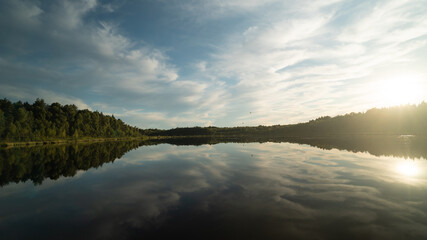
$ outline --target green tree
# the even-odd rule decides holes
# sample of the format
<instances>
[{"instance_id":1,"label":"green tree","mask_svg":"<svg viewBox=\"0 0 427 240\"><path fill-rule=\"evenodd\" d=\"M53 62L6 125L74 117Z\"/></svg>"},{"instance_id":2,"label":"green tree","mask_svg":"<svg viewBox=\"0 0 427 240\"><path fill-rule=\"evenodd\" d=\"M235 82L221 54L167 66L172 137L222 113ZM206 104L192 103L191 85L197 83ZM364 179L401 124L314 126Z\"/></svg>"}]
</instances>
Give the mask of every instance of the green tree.
<instances>
[{"instance_id":1,"label":"green tree","mask_svg":"<svg viewBox=\"0 0 427 240\"><path fill-rule=\"evenodd\" d=\"M0 108L0 138L3 137L4 133L5 135L6 125L6 119L4 115L4 113Z\"/></svg>"}]
</instances>

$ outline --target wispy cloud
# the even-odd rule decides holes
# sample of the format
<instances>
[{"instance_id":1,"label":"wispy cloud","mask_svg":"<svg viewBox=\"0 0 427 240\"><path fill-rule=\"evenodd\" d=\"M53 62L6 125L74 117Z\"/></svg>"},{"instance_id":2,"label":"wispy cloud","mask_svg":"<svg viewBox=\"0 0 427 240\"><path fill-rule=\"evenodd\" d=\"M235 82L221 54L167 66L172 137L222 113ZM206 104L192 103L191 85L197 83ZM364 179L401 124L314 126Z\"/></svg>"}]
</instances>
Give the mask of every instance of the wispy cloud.
<instances>
[{"instance_id":1,"label":"wispy cloud","mask_svg":"<svg viewBox=\"0 0 427 240\"><path fill-rule=\"evenodd\" d=\"M0 88L2 89L2 96L11 99L18 99L21 101L34 102L38 96L42 96L45 101L49 103L60 102L58 103L65 104L76 105L80 109L87 109L92 110L90 106L88 105L81 99L65 95L60 94L53 92L41 89L30 89L15 87L13 86L0 84Z\"/></svg>"},{"instance_id":2,"label":"wispy cloud","mask_svg":"<svg viewBox=\"0 0 427 240\"><path fill-rule=\"evenodd\" d=\"M2 72L2 84L16 89L32 89L35 85L39 88L52 92L59 91L70 96L81 96L89 103L103 101L113 107L123 105L129 107L136 106L153 111L160 115L165 115L167 111L176 114L191 107L196 107L217 94L207 92L208 84L192 80L178 79L178 68L168 63L169 58L163 50L151 46L143 42L130 39L120 32L120 26L110 22L102 21L90 21L85 18L90 13L106 7L94 1L64 1L56 2L44 10L38 2L8 1L2 13L5 18L14 19L7 30L8 38L1 41L3 46L13 45L12 42L19 42L18 49L10 53L11 57L5 58L0 65ZM36 97L48 98L42 90L31 93ZM20 94L9 94L5 87L0 90L1 95L12 97ZM24 39L23 32L29 36ZM5 19L1 24L7 24Z\"/></svg>"},{"instance_id":3,"label":"wispy cloud","mask_svg":"<svg viewBox=\"0 0 427 240\"><path fill-rule=\"evenodd\" d=\"M424 6L419 2L413 4L408 1L378 1L374 3L358 2L344 2L332 1L325 4L292 9L292 13L285 7L275 15L268 15L259 22L229 37L222 48L214 54L205 71L211 71L213 76L236 79L236 84L227 84L236 91L230 102L246 102L240 118L253 124L262 123L283 123L304 121L322 114L338 114L351 111L361 111L375 106L366 84L378 76L379 69L403 58L411 62L418 61L409 55L415 50L426 46L426 18L420 11ZM247 111L260 113L256 116L248 116ZM242 107L238 104L235 109Z\"/></svg>"},{"instance_id":4,"label":"wispy cloud","mask_svg":"<svg viewBox=\"0 0 427 240\"><path fill-rule=\"evenodd\" d=\"M171 22L150 25L144 36L162 33L158 38L141 37L128 16L139 15L132 9L122 10L126 5L92 0L43 2L18 0L12 1L6 0L0 10L0 26L4 34L0 41L0 94L17 100L21 91L39 98L48 92L70 99L79 99L93 109L122 115L125 121L131 121L139 126L156 127L153 116L161 116L157 127L170 127L188 124L230 126L236 125L283 124L308 120L323 115L334 115L378 106L372 81L383 81L387 74L416 74L425 83L427 73L422 67L426 60L422 52L427 50L427 22L425 1L342 1L338 0L322 1L235 0L231 1L160 1L156 3L145 3L155 11L173 13ZM169 21L162 15L158 15L164 21ZM182 62L176 59L191 59ZM13 93L6 89L17 89ZM136 10L139 3L133 3ZM426 83L419 88L427 88ZM193 50L189 45L198 47Z\"/></svg>"}]
</instances>

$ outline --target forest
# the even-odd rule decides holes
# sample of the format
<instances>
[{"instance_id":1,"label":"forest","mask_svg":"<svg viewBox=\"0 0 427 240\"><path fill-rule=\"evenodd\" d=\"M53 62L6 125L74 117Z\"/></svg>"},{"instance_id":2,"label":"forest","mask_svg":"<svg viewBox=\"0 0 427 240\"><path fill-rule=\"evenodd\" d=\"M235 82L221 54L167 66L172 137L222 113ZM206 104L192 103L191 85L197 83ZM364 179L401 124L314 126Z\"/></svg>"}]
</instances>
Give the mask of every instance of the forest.
<instances>
[{"instance_id":1,"label":"forest","mask_svg":"<svg viewBox=\"0 0 427 240\"><path fill-rule=\"evenodd\" d=\"M270 138L345 135L359 135L363 134L378 135L427 135L427 103L423 102L417 105L405 105L379 109L375 108L362 113L351 113L334 117L324 116L304 123L283 125L244 127L187 127L164 130L160 129L141 129L127 125L123 121L96 111L80 110L74 105L62 105L58 103L46 104L43 99L37 99L33 104L18 102L13 103L4 98L0 102L0 141L42 141L48 139L112 138L131 137L140 137L147 136L153 138L157 137L168 138L177 137L181 138L196 137L227 138L233 137L238 138Z\"/></svg>"},{"instance_id":2,"label":"forest","mask_svg":"<svg viewBox=\"0 0 427 240\"><path fill-rule=\"evenodd\" d=\"M198 127L178 128L167 130L162 130L152 129L144 130L145 134L151 136L211 136L218 137L225 136L229 137L246 136L283 137L322 136L338 135L371 134L404 135L427 135L427 103L423 102L417 105L405 105L387 108L376 109L378 108L371 109L363 113L351 113L334 117L324 116L308 122L296 124L267 126L247 127L232 127L228 128L208 127Z\"/></svg>"},{"instance_id":3,"label":"forest","mask_svg":"<svg viewBox=\"0 0 427 240\"><path fill-rule=\"evenodd\" d=\"M67 139L96 138L125 137L138 137L142 136L141 129L127 125L123 121L112 116L105 115L96 111L94 112L87 110L80 110L74 105L62 105L58 103L46 104L43 99L37 99L32 105L27 102L23 103L20 101L13 103L6 99L0 99L0 139L8 141L41 141L49 139Z\"/></svg>"}]
</instances>

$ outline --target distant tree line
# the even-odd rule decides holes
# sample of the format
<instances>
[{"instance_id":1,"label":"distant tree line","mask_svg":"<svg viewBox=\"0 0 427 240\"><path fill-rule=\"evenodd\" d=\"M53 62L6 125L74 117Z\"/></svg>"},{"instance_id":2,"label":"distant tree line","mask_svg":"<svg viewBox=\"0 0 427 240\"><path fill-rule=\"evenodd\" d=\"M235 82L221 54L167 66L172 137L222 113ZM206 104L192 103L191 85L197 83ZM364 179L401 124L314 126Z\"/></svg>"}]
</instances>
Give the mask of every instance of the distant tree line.
<instances>
[{"instance_id":1,"label":"distant tree line","mask_svg":"<svg viewBox=\"0 0 427 240\"><path fill-rule=\"evenodd\" d=\"M383 108L379 109L375 108L369 110L364 113L351 113L334 117L321 117L303 124L290 125L285 131L286 133L294 135L298 134L305 135L346 134L387 134L410 135L427 135L427 103L423 102L421 104L415 105L405 105L387 108Z\"/></svg>"},{"instance_id":2,"label":"distant tree line","mask_svg":"<svg viewBox=\"0 0 427 240\"><path fill-rule=\"evenodd\" d=\"M80 110L74 105L62 105L58 103L46 104L43 99L38 99L32 104L25 102L18 101L13 103L6 99L0 99L0 140L15 141L24 141L53 139L84 138L88 137L99 138L122 137L137 137L142 136L141 129L127 125L123 121L96 111L94 112L87 110Z\"/></svg>"},{"instance_id":3,"label":"distant tree line","mask_svg":"<svg viewBox=\"0 0 427 240\"><path fill-rule=\"evenodd\" d=\"M321 136L345 134L387 134L410 135L427 135L427 103L423 102L418 105L408 105L379 109L375 108L369 110L364 113L353 113L332 117L327 116L318 118L304 123L285 125L264 126L250 127L232 127L228 128L208 127L196 127L178 128L167 130L149 129L144 131L145 135L154 136L211 136L218 137L225 136L229 137L236 136L292 137L309 136Z\"/></svg>"},{"instance_id":4,"label":"distant tree line","mask_svg":"<svg viewBox=\"0 0 427 240\"><path fill-rule=\"evenodd\" d=\"M224 128L214 127L196 127L178 128L166 130L154 129L141 129L127 125L123 121L96 111L80 110L74 105L61 105L57 103L47 104L41 99L37 99L33 104L18 102L13 103L3 98L0 102L0 140L13 141L23 141L53 139L84 138L88 137L99 138L123 137L160 136L182 137L207 136L216 138L221 137L287 137L320 136L351 134L372 134L427 135L427 103L423 102L417 105L409 105L378 109L374 108L362 113L352 113L333 117L325 116L304 123L285 125L246 127L228 127Z\"/></svg>"}]
</instances>

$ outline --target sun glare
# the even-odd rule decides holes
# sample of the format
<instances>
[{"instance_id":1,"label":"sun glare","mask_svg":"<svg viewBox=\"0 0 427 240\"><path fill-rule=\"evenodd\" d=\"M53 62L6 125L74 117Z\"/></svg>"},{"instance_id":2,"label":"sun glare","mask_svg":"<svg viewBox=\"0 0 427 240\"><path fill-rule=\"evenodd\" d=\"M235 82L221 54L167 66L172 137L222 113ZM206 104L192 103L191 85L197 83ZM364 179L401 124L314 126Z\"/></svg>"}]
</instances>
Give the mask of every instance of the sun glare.
<instances>
[{"instance_id":1,"label":"sun glare","mask_svg":"<svg viewBox=\"0 0 427 240\"><path fill-rule=\"evenodd\" d=\"M381 105L386 106L390 106L406 104L414 104L419 103L424 100L423 97L423 91L426 86L422 83L421 79L413 76L409 76L405 77L401 77L391 78L383 81L377 86L378 92L378 101Z\"/></svg>"},{"instance_id":2,"label":"sun glare","mask_svg":"<svg viewBox=\"0 0 427 240\"><path fill-rule=\"evenodd\" d=\"M412 177L416 176L419 172L419 169L415 162L413 161L406 160L396 165L396 171L400 174L408 177Z\"/></svg>"}]
</instances>

